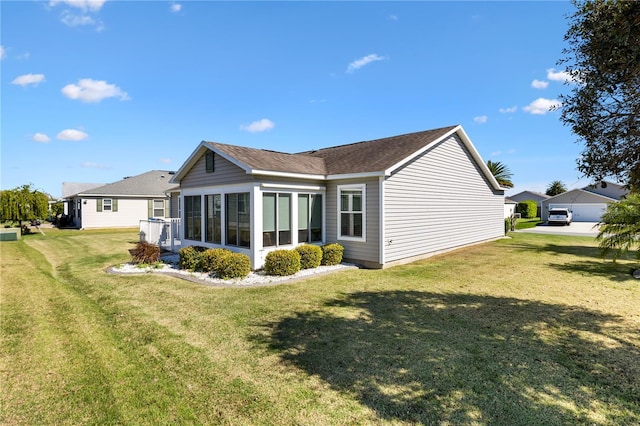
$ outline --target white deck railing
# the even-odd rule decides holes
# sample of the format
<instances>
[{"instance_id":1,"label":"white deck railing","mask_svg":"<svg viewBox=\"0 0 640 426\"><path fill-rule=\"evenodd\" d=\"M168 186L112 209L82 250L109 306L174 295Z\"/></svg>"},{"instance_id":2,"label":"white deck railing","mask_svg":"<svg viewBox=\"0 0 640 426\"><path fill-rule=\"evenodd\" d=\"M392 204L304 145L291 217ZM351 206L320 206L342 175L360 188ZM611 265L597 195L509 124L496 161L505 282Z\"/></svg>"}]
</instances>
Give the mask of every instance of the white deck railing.
<instances>
[{"instance_id":1,"label":"white deck railing","mask_svg":"<svg viewBox=\"0 0 640 426\"><path fill-rule=\"evenodd\" d=\"M152 244L157 244L162 248L176 253L181 247L180 224L180 218L153 219L140 220L139 229L140 240Z\"/></svg>"}]
</instances>

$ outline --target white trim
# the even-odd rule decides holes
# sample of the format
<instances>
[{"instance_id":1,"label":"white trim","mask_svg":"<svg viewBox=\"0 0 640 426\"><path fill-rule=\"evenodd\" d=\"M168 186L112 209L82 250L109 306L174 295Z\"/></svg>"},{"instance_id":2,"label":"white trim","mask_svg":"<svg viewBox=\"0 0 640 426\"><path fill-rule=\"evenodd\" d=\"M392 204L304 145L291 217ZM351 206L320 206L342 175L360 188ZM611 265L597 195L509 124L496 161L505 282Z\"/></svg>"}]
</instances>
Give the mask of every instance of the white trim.
<instances>
[{"instance_id":1,"label":"white trim","mask_svg":"<svg viewBox=\"0 0 640 426\"><path fill-rule=\"evenodd\" d=\"M380 177L379 180L379 224L378 228L379 234L379 264L384 266L386 255L386 242L384 239L385 233L385 229L384 225L385 221L385 210L384 206L385 190L385 184L386 180L385 177Z\"/></svg>"},{"instance_id":2,"label":"white trim","mask_svg":"<svg viewBox=\"0 0 640 426\"><path fill-rule=\"evenodd\" d=\"M341 174L327 175L325 180L333 180L354 179L359 179L372 177L376 177L385 176L385 171L375 171L373 172L349 173L345 174Z\"/></svg>"},{"instance_id":3,"label":"white trim","mask_svg":"<svg viewBox=\"0 0 640 426\"><path fill-rule=\"evenodd\" d=\"M362 183L360 184L355 184L337 185L337 231L337 240L361 242L366 242L366 218L367 214L366 199L366 183ZM362 195L362 237L357 237L345 236L341 235L341 193L343 190L348 191L350 190L361 191Z\"/></svg>"},{"instance_id":4,"label":"white trim","mask_svg":"<svg viewBox=\"0 0 640 426\"><path fill-rule=\"evenodd\" d=\"M273 183L261 183L261 188L268 189L282 189L287 190L310 191L326 191L326 187L322 186L302 185L289 184Z\"/></svg>"},{"instance_id":5,"label":"white trim","mask_svg":"<svg viewBox=\"0 0 640 426\"><path fill-rule=\"evenodd\" d=\"M325 175L307 174L291 172L265 171L267 170L250 169L248 172L249 174L265 176L272 176L279 177L294 178L316 180L325 180Z\"/></svg>"}]
</instances>

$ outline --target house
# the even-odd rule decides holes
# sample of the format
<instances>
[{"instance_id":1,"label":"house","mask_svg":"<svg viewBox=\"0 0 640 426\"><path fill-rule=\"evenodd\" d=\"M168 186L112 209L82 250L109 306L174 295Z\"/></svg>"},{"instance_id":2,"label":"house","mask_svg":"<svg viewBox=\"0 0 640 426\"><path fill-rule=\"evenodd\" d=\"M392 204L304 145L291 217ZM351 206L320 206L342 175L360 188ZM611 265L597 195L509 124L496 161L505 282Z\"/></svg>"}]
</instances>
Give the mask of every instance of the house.
<instances>
[{"instance_id":1,"label":"house","mask_svg":"<svg viewBox=\"0 0 640 426\"><path fill-rule=\"evenodd\" d=\"M344 259L370 268L380 268L412 261L445 251L502 237L504 233L504 190L497 182L460 125L293 154L202 141L171 180L180 186L182 232L181 241L183 246L225 247L249 255L253 270L263 267L266 253L279 248L290 249L302 243L323 244L337 242L344 246Z\"/></svg>"},{"instance_id":2,"label":"house","mask_svg":"<svg viewBox=\"0 0 640 426\"><path fill-rule=\"evenodd\" d=\"M516 209L518 202L515 201L509 198L505 197L504 200L504 218L509 218L513 216L516 212Z\"/></svg>"},{"instance_id":3,"label":"house","mask_svg":"<svg viewBox=\"0 0 640 426\"><path fill-rule=\"evenodd\" d=\"M609 203L616 202L628 194L628 190L623 186L618 184L607 182L601 182L594 185L590 185L580 189L574 189L547 199L542 202L542 220L547 222L548 216L548 211L553 208L567 208L573 212L573 221L578 222L599 222Z\"/></svg>"},{"instance_id":4,"label":"house","mask_svg":"<svg viewBox=\"0 0 640 426\"><path fill-rule=\"evenodd\" d=\"M535 201L537 204L537 212L536 216L541 218L542 208L542 202L551 197L545 194L533 191L526 190L514 195L509 196L508 198L513 201L517 203L524 201L531 200Z\"/></svg>"},{"instance_id":5,"label":"house","mask_svg":"<svg viewBox=\"0 0 640 426\"><path fill-rule=\"evenodd\" d=\"M170 206L169 197L166 192L176 185L168 183L174 172L161 170L154 170L135 176L128 177L113 183L104 185L63 182L63 196L65 203L65 214L69 215L75 226L82 229L118 227L138 227L140 220L147 219L152 217L159 218L169 217Z\"/></svg>"}]
</instances>

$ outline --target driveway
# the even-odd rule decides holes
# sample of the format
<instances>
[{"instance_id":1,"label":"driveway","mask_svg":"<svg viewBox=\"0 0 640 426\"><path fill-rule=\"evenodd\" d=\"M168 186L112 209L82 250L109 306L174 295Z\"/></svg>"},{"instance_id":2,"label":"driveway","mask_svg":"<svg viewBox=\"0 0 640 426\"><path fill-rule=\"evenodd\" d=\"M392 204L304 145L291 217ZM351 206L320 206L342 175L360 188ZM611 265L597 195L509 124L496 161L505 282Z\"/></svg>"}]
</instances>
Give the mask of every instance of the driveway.
<instances>
[{"instance_id":1,"label":"driveway","mask_svg":"<svg viewBox=\"0 0 640 426\"><path fill-rule=\"evenodd\" d=\"M539 233L548 234L579 236L586 236L595 237L598 233L597 222L573 222L568 226L567 226L541 224L533 228L524 229L516 231L517 232Z\"/></svg>"}]
</instances>

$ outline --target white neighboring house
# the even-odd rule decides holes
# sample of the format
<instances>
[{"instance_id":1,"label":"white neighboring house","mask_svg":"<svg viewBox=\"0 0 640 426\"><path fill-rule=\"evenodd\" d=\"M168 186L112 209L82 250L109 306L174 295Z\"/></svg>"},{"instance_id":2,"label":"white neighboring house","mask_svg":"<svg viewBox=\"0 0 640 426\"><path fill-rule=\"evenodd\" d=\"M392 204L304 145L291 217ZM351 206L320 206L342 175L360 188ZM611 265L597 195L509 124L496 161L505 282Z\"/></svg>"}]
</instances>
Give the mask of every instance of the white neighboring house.
<instances>
[{"instance_id":1,"label":"white neighboring house","mask_svg":"<svg viewBox=\"0 0 640 426\"><path fill-rule=\"evenodd\" d=\"M547 199L542 202L542 221L548 221L548 211L554 208L567 208L573 212L573 222L599 222L609 203L617 202L629 193L622 185L608 182L602 182L594 185L590 185L580 189L574 189Z\"/></svg>"},{"instance_id":2,"label":"white neighboring house","mask_svg":"<svg viewBox=\"0 0 640 426\"><path fill-rule=\"evenodd\" d=\"M504 219L512 217L515 213L518 202L506 197L505 196L504 205Z\"/></svg>"},{"instance_id":3,"label":"white neighboring house","mask_svg":"<svg viewBox=\"0 0 640 426\"><path fill-rule=\"evenodd\" d=\"M167 192L176 185L168 183L174 172L163 170L154 170L135 176L127 177L119 181L109 184L93 184L63 183L63 196L65 203L65 214L70 216L75 226L81 229L138 227L140 220L152 218L161 218L170 217L170 197Z\"/></svg>"}]
</instances>

